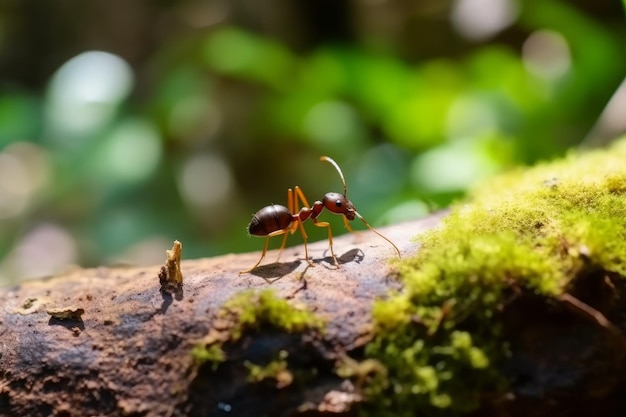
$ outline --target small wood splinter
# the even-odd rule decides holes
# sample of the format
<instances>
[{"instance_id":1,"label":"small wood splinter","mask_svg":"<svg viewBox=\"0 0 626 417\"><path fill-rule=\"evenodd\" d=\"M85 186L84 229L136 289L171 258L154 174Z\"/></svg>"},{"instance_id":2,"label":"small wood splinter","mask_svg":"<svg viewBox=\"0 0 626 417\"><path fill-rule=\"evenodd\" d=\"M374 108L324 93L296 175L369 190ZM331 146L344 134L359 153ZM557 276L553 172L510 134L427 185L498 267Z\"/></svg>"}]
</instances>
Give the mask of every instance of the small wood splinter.
<instances>
[{"instance_id":1,"label":"small wood splinter","mask_svg":"<svg viewBox=\"0 0 626 417\"><path fill-rule=\"evenodd\" d=\"M159 273L159 279L162 288L174 287L178 287L182 286L183 280L183 276L180 267L182 248L182 243L176 239L171 250L166 250L166 261Z\"/></svg>"}]
</instances>

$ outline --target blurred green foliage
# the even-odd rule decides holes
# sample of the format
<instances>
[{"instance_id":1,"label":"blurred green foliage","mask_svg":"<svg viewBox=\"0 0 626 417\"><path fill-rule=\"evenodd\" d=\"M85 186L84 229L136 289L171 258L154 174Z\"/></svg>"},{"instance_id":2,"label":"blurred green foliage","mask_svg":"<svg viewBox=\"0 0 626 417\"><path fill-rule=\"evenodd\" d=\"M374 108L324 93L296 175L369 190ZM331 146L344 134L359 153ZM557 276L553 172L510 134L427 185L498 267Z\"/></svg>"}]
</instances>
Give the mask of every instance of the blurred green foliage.
<instances>
[{"instance_id":1,"label":"blurred green foliage","mask_svg":"<svg viewBox=\"0 0 626 417\"><path fill-rule=\"evenodd\" d=\"M263 241L247 238L245 228L253 212L270 203L285 204L287 188L301 185L311 203L329 191L341 191L341 184L334 170L319 162L319 155L330 155L342 166L348 185L348 194L361 213L375 226L418 217L459 197L474 182L518 164L528 164L558 155L584 139L625 74L623 15L619 4L600 4L592 0L490 0L494 8L472 9L472 0L403 2L303 2L276 0L266 3L186 0L120 3L93 2L89 7L58 0L47 2L8 2L0 10L0 134L0 281L54 272L73 262L86 266L118 262L159 263L174 238L183 241L186 258L260 249ZM324 238L324 231L307 228L313 240ZM331 219L336 234L343 231L340 218ZM491 11L505 10L498 20Z\"/></svg>"}]
</instances>

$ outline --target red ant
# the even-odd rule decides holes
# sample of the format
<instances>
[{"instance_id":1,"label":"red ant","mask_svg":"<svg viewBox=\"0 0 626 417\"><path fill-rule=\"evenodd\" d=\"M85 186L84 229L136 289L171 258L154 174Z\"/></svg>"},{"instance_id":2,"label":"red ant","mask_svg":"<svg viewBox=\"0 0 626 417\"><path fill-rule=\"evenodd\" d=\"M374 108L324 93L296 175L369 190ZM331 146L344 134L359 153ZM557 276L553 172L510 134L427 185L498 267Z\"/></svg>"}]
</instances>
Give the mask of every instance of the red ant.
<instances>
[{"instance_id":1,"label":"red ant","mask_svg":"<svg viewBox=\"0 0 626 417\"><path fill-rule=\"evenodd\" d=\"M301 189L297 185L293 189L288 189L288 207L280 205L272 205L264 207L254 214L248 228L249 235L265 237L266 239L261 257L253 267L240 273L246 273L255 269L265 257L270 237L284 235L280 250L284 249L289 232L293 234L299 228L304 240L305 257L309 265L313 266L308 254L307 241L307 236L302 223L310 218L317 227L327 227L331 254L335 265L339 269L339 264L333 250L332 233L330 223L318 221L318 217L325 208L335 214L342 215L345 227L351 232L353 231L349 223L357 217L372 231L390 243L394 248L400 258L400 251L394 243L371 227L367 221L357 212L354 205L347 197L347 187L342 171L336 162L328 156L322 156L319 160L329 162L335 167L342 181L344 189L343 194L332 192L326 193L321 201L315 201L311 207ZM299 206L299 202L303 202L303 207L295 214Z\"/></svg>"}]
</instances>

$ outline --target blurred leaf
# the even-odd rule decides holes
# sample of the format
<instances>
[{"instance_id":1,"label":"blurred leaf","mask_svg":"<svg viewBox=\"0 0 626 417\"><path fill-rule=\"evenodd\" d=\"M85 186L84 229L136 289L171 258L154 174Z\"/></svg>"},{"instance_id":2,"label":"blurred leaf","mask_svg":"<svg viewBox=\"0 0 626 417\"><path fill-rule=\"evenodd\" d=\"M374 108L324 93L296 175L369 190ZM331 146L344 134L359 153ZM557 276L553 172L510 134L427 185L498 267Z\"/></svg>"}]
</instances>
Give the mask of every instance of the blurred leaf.
<instances>
[{"instance_id":1,"label":"blurred leaf","mask_svg":"<svg viewBox=\"0 0 626 417\"><path fill-rule=\"evenodd\" d=\"M530 164L559 154L581 142L625 76L623 15L620 3L554 0L519 0L519 19L486 40L468 39L450 23L456 2L439 2L436 7L416 7L410 2L352 2L349 14L324 8L325 20L349 29L353 35L339 37L332 27L321 26L306 7L269 8L263 2L228 2L205 9L183 0L178 2L120 3L116 15L127 16L131 25L112 25L106 14L86 14L78 25L69 14L50 12L45 2L17 3L10 14L0 13L12 42L1 42L0 152L10 154L13 141L36 141L46 161L45 180L27 204L22 204L0 230L0 250L4 256L17 247L30 227L44 220L65 228L78 243L79 263L94 265L121 255L149 250L175 238L184 241L188 257L260 249L263 240L245 238L250 215L264 205L284 202L286 188L300 185L312 201L331 191L341 191L341 184L331 167L320 167L319 156L328 153L342 165L352 201L372 224L398 221L420 215L462 196L470 183L517 164ZM33 29L42 15L51 28L34 43ZM344 233L340 217L324 213L336 233ZM325 230L310 227L310 239L326 239ZM105 38L107 51L85 50L85 45L101 45ZM299 244L302 238L292 237L288 244ZM203 155L219 155L218 162ZM20 193L26 188L10 183ZM28 163L24 172L36 172Z\"/></svg>"},{"instance_id":2,"label":"blurred leaf","mask_svg":"<svg viewBox=\"0 0 626 417\"><path fill-rule=\"evenodd\" d=\"M443 60L434 60L410 72L407 68L401 74L397 74L398 66L391 67L396 73L382 73L378 74L387 84L391 82L397 83L387 90L384 82L382 88L373 90L370 100L374 101L378 93L383 99L379 104L388 106L379 110L379 115L383 129L392 141L406 148L421 150L445 141L445 133L446 115L454 97L458 94L464 83L463 77L451 62L447 62Z\"/></svg>"},{"instance_id":3,"label":"blurred leaf","mask_svg":"<svg viewBox=\"0 0 626 417\"><path fill-rule=\"evenodd\" d=\"M166 133L165 137L171 136L175 139L190 141L197 139L204 139L214 133L220 123L220 117L213 101L213 87L211 79L197 69L185 65L174 68L163 75L163 79L156 91L151 103L151 111L158 126Z\"/></svg>"},{"instance_id":4,"label":"blurred leaf","mask_svg":"<svg viewBox=\"0 0 626 417\"><path fill-rule=\"evenodd\" d=\"M115 126L102 137L93 153L90 168L94 179L101 184L111 186L122 186L147 180L155 171L160 161L162 154L162 147L159 133L152 125L141 119L128 119Z\"/></svg>"},{"instance_id":5,"label":"blurred leaf","mask_svg":"<svg viewBox=\"0 0 626 417\"><path fill-rule=\"evenodd\" d=\"M41 128L40 119L40 105L37 99L21 93L5 93L0 96L0 147L3 147L12 142L27 140L35 140Z\"/></svg>"},{"instance_id":6,"label":"blurred leaf","mask_svg":"<svg viewBox=\"0 0 626 417\"><path fill-rule=\"evenodd\" d=\"M258 81L277 88L285 87L284 80L293 70L293 58L289 51L280 44L234 27L218 30L207 38L205 46L205 61L210 67L223 74L241 77L253 81Z\"/></svg>"}]
</instances>

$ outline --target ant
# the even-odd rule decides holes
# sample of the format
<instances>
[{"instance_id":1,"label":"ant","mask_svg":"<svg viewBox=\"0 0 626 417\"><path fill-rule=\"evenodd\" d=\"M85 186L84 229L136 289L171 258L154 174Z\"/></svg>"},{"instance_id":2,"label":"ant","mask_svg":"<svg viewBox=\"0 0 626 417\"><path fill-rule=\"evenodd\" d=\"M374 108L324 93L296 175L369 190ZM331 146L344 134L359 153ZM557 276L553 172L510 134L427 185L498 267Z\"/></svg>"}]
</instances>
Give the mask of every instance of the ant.
<instances>
[{"instance_id":1,"label":"ant","mask_svg":"<svg viewBox=\"0 0 626 417\"><path fill-rule=\"evenodd\" d=\"M347 187L342 171L336 162L328 156L322 156L319 160L328 162L333 165L339 174L344 188L343 194L332 192L326 193L321 201L316 201L310 206L302 190L296 185L293 190L288 188L287 207L276 204L264 207L254 214L248 226L248 231L250 235L266 238L262 254L257 263L249 269L240 272L240 274L251 272L260 264L266 254L270 237L285 235L279 250L282 251L285 247L288 234L293 234L299 228L304 240L305 257L310 266L314 266L309 258L307 244L307 235L303 226L303 222L310 218L316 227L326 227L328 231L328 237L331 253L335 266L339 269L339 264L333 250L333 244L331 226L328 222L319 221L318 217L325 208L335 214L342 215L345 227L351 232L353 231L349 222L358 217L365 225L369 229L391 244L400 258L400 251L394 243L371 227L369 223L357 212L355 206L347 197ZM302 207L296 214L300 202L304 203Z\"/></svg>"}]
</instances>

